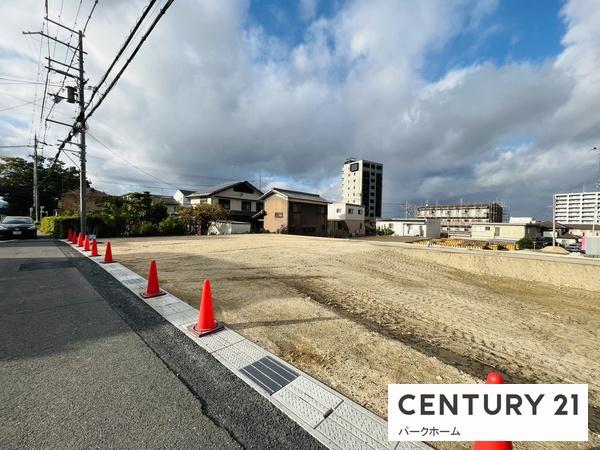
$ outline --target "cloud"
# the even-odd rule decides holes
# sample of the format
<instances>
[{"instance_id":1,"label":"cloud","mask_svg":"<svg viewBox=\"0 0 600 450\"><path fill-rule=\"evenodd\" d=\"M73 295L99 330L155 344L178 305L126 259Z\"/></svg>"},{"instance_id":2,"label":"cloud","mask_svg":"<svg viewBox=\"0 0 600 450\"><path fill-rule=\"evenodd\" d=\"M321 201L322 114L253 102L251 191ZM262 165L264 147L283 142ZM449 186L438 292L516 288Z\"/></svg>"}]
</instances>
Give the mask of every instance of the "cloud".
<instances>
[{"instance_id":1,"label":"cloud","mask_svg":"<svg viewBox=\"0 0 600 450\"><path fill-rule=\"evenodd\" d=\"M318 4L318 0L299 0L299 13L302 20L306 21L311 19L315 16Z\"/></svg>"},{"instance_id":2,"label":"cloud","mask_svg":"<svg viewBox=\"0 0 600 450\"><path fill-rule=\"evenodd\" d=\"M249 1L182 0L174 3L89 125L91 134L113 150L112 154L90 138L90 176L96 187L110 191L133 189L130 183L164 187L169 192L173 186L196 187L236 178L310 188L333 200L339 197L339 179L343 159L350 155L384 162L384 214L399 214L394 203L469 199L481 201L503 198L517 215L549 215L545 207L554 192L593 184L596 164L590 147L599 143L598 124L600 43L595 29L599 10L593 1L568 1L561 13L567 27L562 43L565 49L556 58L533 64L523 60L499 66L486 62L450 69L439 80L429 81L422 76L431 56L443 50L453 38L465 32L484 37L483 18L495 13L497 1L433 1L351 0L340 5L331 16L317 16L317 1L299 2L298 11L305 23L304 35L292 45L249 20ZM92 84L104 72L146 2L101 2L86 34L86 68ZM20 36L20 29L38 29L43 12L34 0L17 5L0 3L0 15L9 19L0 32L1 73L17 77L36 78L38 41ZM25 108L0 117L0 141L10 143L30 137L31 109ZM33 99L32 85L18 85L12 93ZM66 121L75 112L69 104L56 107ZM48 138L63 138L65 129L52 127ZM74 17L75 11L66 6L62 17Z\"/></svg>"}]
</instances>

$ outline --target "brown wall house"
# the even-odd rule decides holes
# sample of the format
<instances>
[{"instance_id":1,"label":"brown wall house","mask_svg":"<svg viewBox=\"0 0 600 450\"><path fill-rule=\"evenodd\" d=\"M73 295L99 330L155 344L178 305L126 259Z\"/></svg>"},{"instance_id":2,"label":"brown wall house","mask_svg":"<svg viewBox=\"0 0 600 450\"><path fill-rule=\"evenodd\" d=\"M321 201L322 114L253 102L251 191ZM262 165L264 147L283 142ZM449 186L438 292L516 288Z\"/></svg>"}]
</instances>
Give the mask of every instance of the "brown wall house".
<instances>
[{"instance_id":1,"label":"brown wall house","mask_svg":"<svg viewBox=\"0 0 600 450\"><path fill-rule=\"evenodd\" d=\"M284 189L274 188L259 199L264 202L264 229L269 232L319 236L327 236L327 206L329 202L318 195Z\"/></svg>"}]
</instances>

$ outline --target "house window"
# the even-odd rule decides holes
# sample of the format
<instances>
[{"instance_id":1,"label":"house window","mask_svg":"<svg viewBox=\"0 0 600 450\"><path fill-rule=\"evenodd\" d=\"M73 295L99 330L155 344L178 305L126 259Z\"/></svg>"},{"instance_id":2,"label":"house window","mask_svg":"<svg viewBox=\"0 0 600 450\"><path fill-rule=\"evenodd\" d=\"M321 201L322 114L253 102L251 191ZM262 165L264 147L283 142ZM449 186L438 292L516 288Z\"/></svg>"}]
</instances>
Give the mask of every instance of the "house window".
<instances>
[{"instance_id":1,"label":"house window","mask_svg":"<svg viewBox=\"0 0 600 450\"><path fill-rule=\"evenodd\" d=\"M264 205L263 202L257 202L256 205L257 211L260 211L264 209Z\"/></svg>"},{"instance_id":2,"label":"house window","mask_svg":"<svg viewBox=\"0 0 600 450\"><path fill-rule=\"evenodd\" d=\"M283 218L283 212L275 212L274 215L275 218Z\"/></svg>"},{"instance_id":3,"label":"house window","mask_svg":"<svg viewBox=\"0 0 600 450\"><path fill-rule=\"evenodd\" d=\"M349 214L353 214L353 208L349 208L348 211Z\"/></svg>"},{"instance_id":4,"label":"house window","mask_svg":"<svg viewBox=\"0 0 600 450\"><path fill-rule=\"evenodd\" d=\"M225 209L228 210L230 209L230 200L228 199L219 199L219 205Z\"/></svg>"},{"instance_id":5,"label":"house window","mask_svg":"<svg viewBox=\"0 0 600 450\"><path fill-rule=\"evenodd\" d=\"M336 213L341 213L341 209L337 208L339 209L336 209Z\"/></svg>"},{"instance_id":6,"label":"house window","mask_svg":"<svg viewBox=\"0 0 600 450\"><path fill-rule=\"evenodd\" d=\"M357 210L357 214L362 215L362 210L358 209L360 210Z\"/></svg>"},{"instance_id":7,"label":"house window","mask_svg":"<svg viewBox=\"0 0 600 450\"><path fill-rule=\"evenodd\" d=\"M241 207L242 211L251 211L251 201L242 201L241 203Z\"/></svg>"},{"instance_id":8,"label":"house window","mask_svg":"<svg viewBox=\"0 0 600 450\"><path fill-rule=\"evenodd\" d=\"M485 231L490 231L491 228L488 226L486 226L485 229Z\"/></svg>"},{"instance_id":9,"label":"house window","mask_svg":"<svg viewBox=\"0 0 600 450\"><path fill-rule=\"evenodd\" d=\"M363 225L361 221L359 224L359 229L361 229L362 231Z\"/></svg>"},{"instance_id":10,"label":"house window","mask_svg":"<svg viewBox=\"0 0 600 450\"><path fill-rule=\"evenodd\" d=\"M356 172L359 168L359 163L351 163L349 167L350 172Z\"/></svg>"}]
</instances>

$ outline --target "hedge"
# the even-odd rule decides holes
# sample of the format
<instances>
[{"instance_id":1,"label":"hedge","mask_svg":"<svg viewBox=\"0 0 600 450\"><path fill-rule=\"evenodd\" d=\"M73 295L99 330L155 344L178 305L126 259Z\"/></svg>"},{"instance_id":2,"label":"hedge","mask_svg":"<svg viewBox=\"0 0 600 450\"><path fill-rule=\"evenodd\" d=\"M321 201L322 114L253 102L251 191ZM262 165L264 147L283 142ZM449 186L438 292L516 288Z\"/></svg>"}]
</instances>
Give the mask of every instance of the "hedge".
<instances>
[{"instance_id":1,"label":"hedge","mask_svg":"<svg viewBox=\"0 0 600 450\"><path fill-rule=\"evenodd\" d=\"M79 232L80 228L80 221L79 216L70 215L68 216L48 216L41 219L40 226L40 230L44 233L52 236L58 239L66 239L69 229L73 229ZM100 237L113 237L118 235L113 224L109 223L103 216L88 216L88 231Z\"/></svg>"},{"instance_id":2,"label":"hedge","mask_svg":"<svg viewBox=\"0 0 600 450\"><path fill-rule=\"evenodd\" d=\"M158 225L150 222L142 222L133 228L118 230L114 222L104 216L96 215L88 216L88 231L93 234L99 237L138 236L177 235L181 235L185 234L185 227L181 221L175 218L167 218L162 221ZM40 226L40 230L44 233L52 236L58 239L66 239L69 229L73 229L79 232L80 226L80 221L79 216L73 215L67 215L63 216L48 216L41 219Z\"/></svg>"}]
</instances>

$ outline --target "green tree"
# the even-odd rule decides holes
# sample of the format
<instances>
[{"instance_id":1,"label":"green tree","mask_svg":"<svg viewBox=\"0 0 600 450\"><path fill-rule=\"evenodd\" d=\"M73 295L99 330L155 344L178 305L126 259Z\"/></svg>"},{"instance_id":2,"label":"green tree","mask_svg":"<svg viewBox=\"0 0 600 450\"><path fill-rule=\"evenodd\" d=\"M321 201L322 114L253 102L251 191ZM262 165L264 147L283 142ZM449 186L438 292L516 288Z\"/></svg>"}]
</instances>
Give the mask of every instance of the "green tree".
<instances>
[{"instance_id":1,"label":"green tree","mask_svg":"<svg viewBox=\"0 0 600 450\"><path fill-rule=\"evenodd\" d=\"M163 220L168 217L167 209L164 203L160 200L153 200L149 192L142 193L130 193L127 198L117 197L106 197L103 201L103 215L108 223L114 224L116 230L126 236L132 236L154 234L158 233L158 224Z\"/></svg>"},{"instance_id":2,"label":"green tree","mask_svg":"<svg viewBox=\"0 0 600 450\"><path fill-rule=\"evenodd\" d=\"M13 215L28 215L33 203L33 161L29 161L19 157L0 157L0 194L8 203L6 214ZM79 185L79 171L72 167L65 167L64 163L59 161L51 165L53 159L38 157L38 180L40 205L47 211L51 211L57 208L58 199L63 192L78 189Z\"/></svg>"},{"instance_id":3,"label":"green tree","mask_svg":"<svg viewBox=\"0 0 600 450\"><path fill-rule=\"evenodd\" d=\"M179 211L179 217L186 226L187 230L192 233L199 234L207 234L208 227L211 222L218 220L229 220L229 212L218 204L200 204L189 207L181 208Z\"/></svg>"}]
</instances>

